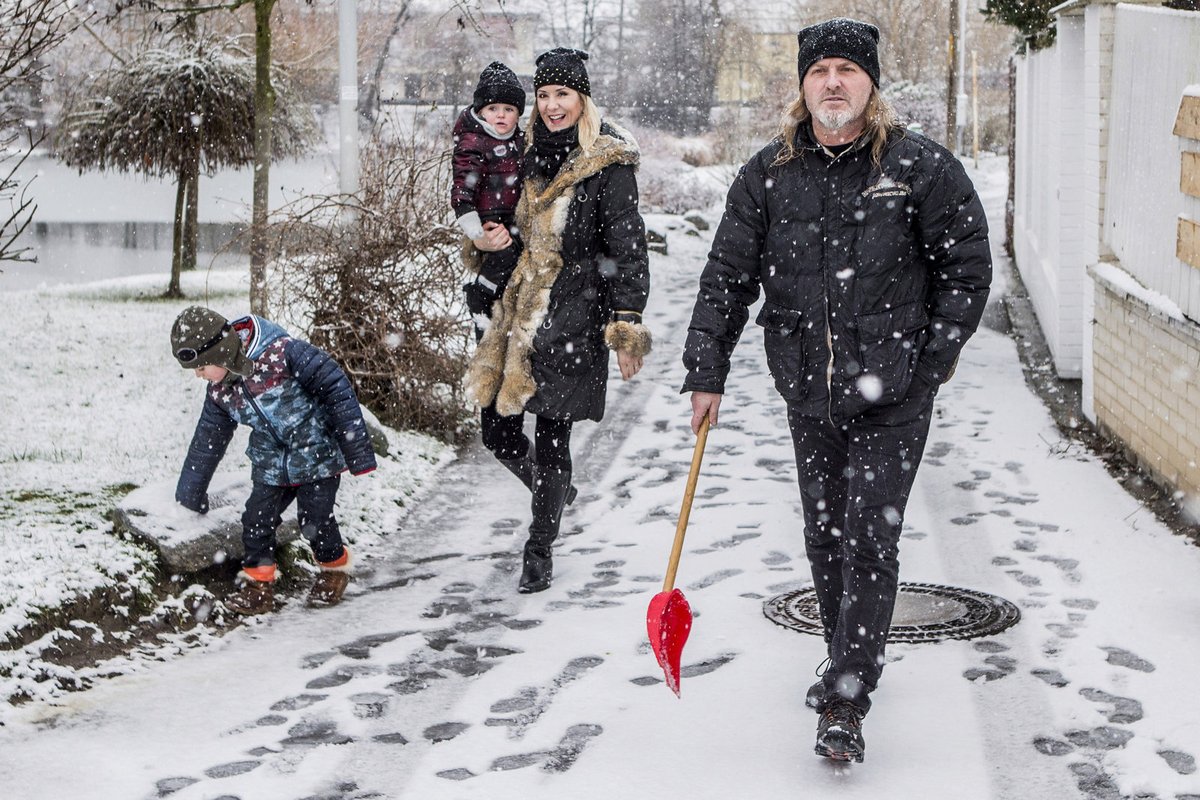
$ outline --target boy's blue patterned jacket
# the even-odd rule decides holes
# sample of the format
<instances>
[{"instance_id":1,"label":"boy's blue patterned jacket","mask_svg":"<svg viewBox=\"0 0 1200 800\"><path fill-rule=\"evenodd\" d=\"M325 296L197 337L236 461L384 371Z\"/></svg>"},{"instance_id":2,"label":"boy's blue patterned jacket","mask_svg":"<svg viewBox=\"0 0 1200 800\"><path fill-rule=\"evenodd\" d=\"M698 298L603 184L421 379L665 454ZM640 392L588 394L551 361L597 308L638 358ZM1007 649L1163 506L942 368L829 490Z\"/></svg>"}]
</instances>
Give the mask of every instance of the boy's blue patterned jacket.
<instances>
[{"instance_id":1,"label":"boy's blue patterned jacket","mask_svg":"<svg viewBox=\"0 0 1200 800\"><path fill-rule=\"evenodd\" d=\"M347 469L359 476L376 468L375 456L355 392L346 374L327 353L303 340L292 338L278 324L253 315L232 321L255 368L250 377L210 384L176 490L176 500L190 509L207 510L207 487L239 423L252 427L247 453L252 463L252 481L277 486L294 486L328 478Z\"/></svg>"}]
</instances>

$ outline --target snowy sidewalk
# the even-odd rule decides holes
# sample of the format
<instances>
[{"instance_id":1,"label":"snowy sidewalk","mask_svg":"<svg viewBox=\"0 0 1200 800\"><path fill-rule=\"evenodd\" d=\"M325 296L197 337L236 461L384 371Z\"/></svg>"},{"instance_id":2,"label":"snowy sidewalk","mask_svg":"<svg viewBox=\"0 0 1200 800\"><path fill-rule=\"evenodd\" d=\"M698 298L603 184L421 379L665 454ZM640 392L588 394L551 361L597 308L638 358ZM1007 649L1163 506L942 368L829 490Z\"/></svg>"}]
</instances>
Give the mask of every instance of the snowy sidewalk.
<instances>
[{"instance_id":1,"label":"snowy sidewalk","mask_svg":"<svg viewBox=\"0 0 1200 800\"><path fill-rule=\"evenodd\" d=\"M232 633L210 648L68 697L60 708L28 707L0 730L0 787L12 798L213 798L596 799L991 798L1200 798L1200 701L1191 676L1200 658L1200 551L1170 534L1116 484L1098 461L1060 438L1042 404L1026 389L1012 340L984 329L969 343L955 378L941 393L901 546L901 580L960 586L1001 595L1019 604L1023 621L999 636L970 642L894 645L866 727L867 762L840 770L811 754L816 717L802 703L823 652L821 640L777 627L762 615L763 600L808 584L794 467L783 407L765 371L760 331L750 326L739 348L720 427L712 431L678 578L697 616L685 654L681 701L667 690L645 640L645 608L662 581L692 447L679 355L706 241L673 235L671 257L655 257L650 324L657 341L644 373L628 386L614 381L605 422L578 426L573 442L580 496L566 515L551 590L528 597L514 592L528 504L524 490L480 449L443 470L439 484L405 523L390 557L361 571L345 604L322 612L293 606ZM976 178L999 229L1003 172L990 171Z\"/></svg>"}]
</instances>

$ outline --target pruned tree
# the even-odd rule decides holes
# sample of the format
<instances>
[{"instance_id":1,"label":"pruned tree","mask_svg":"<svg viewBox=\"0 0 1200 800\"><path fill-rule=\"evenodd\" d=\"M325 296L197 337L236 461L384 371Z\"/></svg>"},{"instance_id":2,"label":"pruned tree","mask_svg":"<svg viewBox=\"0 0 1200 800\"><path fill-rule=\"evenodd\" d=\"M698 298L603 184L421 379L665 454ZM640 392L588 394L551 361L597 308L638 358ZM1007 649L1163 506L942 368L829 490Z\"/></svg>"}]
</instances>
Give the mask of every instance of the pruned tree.
<instances>
[{"instance_id":1,"label":"pruned tree","mask_svg":"<svg viewBox=\"0 0 1200 800\"><path fill-rule=\"evenodd\" d=\"M43 57L68 35L77 18L72 15L72 0L0 0L0 262L30 260L26 249L17 245L16 240L31 222L36 206L23 189L16 173L41 139L42 134L26 123L21 96L37 94L37 83L44 66Z\"/></svg>"},{"instance_id":2,"label":"pruned tree","mask_svg":"<svg viewBox=\"0 0 1200 800\"><path fill-rule=\"evenodd\" d=\"M254 159L251 220L249 243L250 259L250 308L255 313L265 315L269 313L266 303L266 268L268 256L266 237L273 127L269 122L275 115L276 92L272 82L272 39L271 19L277 0L232 0L212 2L208 0L113 0L110 19L130 9L139 9L171 21L165 26L173 29L208 13L223 11L236 12L247 7L253 10L254 40L254 103L256 123L252 130Z\"/></svg>"},{"instance_id":3,"label":"pruned tree","mask_svg":"<svg viewBox=\"0 0 1200 800\"><path fill-rule=\"evenodd\" d=\"M254 134L261 110L257 102L256 65L229 43L185 39L170 49L150 49L97 75L84 91L76 93L65 108L55 141L56 156L77 169L130 171L158 177L175 175L177 188L174 222L174 253L167 297L181 297L180 271L195 267L195 201L188 202L201 175L225 167L238 167L258 162L259 137ZM271 82L276 100L272 105L269 143L272 157L300 155L317 140L317 127L310 109L294 95L285 77L277 72Z\"/></svg>"}]
</instances>

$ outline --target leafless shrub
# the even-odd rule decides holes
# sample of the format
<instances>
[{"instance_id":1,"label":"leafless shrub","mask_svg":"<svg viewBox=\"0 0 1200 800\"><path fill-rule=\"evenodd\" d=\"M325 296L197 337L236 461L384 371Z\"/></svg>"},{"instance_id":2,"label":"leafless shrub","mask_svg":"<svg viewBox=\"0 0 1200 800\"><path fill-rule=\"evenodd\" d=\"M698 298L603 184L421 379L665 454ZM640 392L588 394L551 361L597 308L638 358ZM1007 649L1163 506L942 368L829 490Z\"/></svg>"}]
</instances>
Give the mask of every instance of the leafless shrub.
<instances>
[{"instance_id":1,"label":"leafless shrub","mask_svg":"<svg viewBox=\"0 0 1200 800\"><path fill-rule=\"evenodd\" d=\"M646 210L668 213L681 214L690 210L707 208L724 197L724 190L691 169L680 169L679 161L671 162L654 159L645 159L638 176L640 202Z\"/></svg>"},{"instance_id":2,"label":"leafless shrub","mask_svg":"<svg viewBox=\"0 0 1200 800\"><path fill-rule=\"evenodd\" d=\"M936 141L940 141L945 130L946 122L945 87L936 83L914 83L907 81L895 81L885 87L883 94L895 109L901 124L915 129Z\"/></svg>"},{"instance_id":3,"label":"leafless shrub","mask_svg":"<svg viewBox=\"0 0 1200 800\"><path fill-rule=\"evenodd\" d=\"M458 436L468 412L460 384L468 356L469 328L460 298L461 277L460 234L448 216L449 154L417 141L375 140L367 147L363 157L362 184L358 194L306 198L286 209L271 231L277 251L283 254L275 261L277 296L269 304L288 320L310 331L311 342L333 354L351 377L360 400L384 422L398 428L423 431L451 438Z\"/></svg>"},{"instance_id":4,"label":"leafless shrub","mask_svg":"<svg viewBox=\"0 0 1200 800\"><path fill-rule=\"evenodd\" d=\"M24 98L35 90L45 65L44 58L72 29L71 4L63 0L0 0L0 165L10 162L0 170L0 262L28 260L26 249L15 246L16 240L30 223L36 207L32 199L23 191L16 172L42 137L26 126L23 116Z\"/></svg>"}]
</instances>

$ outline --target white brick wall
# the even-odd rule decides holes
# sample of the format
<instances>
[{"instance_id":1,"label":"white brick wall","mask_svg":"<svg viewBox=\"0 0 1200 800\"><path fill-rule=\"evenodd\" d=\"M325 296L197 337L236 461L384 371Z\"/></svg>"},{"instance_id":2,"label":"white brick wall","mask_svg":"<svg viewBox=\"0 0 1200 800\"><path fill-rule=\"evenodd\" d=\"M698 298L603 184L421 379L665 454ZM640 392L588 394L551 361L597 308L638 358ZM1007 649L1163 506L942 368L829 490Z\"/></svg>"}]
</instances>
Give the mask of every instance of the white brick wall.
<instances>
[{"instance_id":1,"label":"white brick wall","mask_svg":"<svg viewBox=\"0 0 1200 800\"><path fill-rule=\"evenodd\" d=\"M1105 280L1095 272L1095 319L1093 349L1093 389L1095 422L1108 434L1122 440L1138 464L1162 481L1197 499L1200 495L1200 326L1167 315Z\"/></svg>"}]
</instances>

